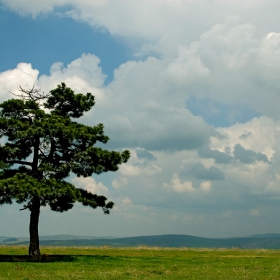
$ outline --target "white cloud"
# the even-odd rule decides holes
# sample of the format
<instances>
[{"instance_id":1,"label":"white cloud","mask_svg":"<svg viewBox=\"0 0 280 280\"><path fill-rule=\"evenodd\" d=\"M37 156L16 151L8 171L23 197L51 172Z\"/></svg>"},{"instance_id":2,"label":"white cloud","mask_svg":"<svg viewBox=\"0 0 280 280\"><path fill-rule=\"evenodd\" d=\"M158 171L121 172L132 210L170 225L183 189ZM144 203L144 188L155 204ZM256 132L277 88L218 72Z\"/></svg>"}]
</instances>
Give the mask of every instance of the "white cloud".
<instances>
[{"instance_id":1,"label":"white cloud","mask_svg":"<svg viewBox=\"0 0 280 280\"><path fill-rule=\"evenodd\" d=\"M70 87L77 92L83 92L81 93L91 92L95 97L99 106L102 102L104 98L104 94L102 89L104 81L106 76L103 74L99 64L101 60L92 54L82 54L81 57L73 61L65 67L59 62L54 63L51 68L49 76L45 75L40 76L38 80L38 85L46 90L50 90L54 88L63 81Z\"/></svg>"},{"instance_id":2,"label":"white cloud","mask_svg":"<svg viewBox=\"0 0 280 280\"><path fill-rule=\"evenodd\" d=\"M253 119L243 124L238 123L229 127L225 128L219 128L217 129L223 137L213 137L211 143L211 148L216 149L223 152L227 149L229 150L231 155L233 155L234 146L237 144L241 144L244 148L252 150L256 152L264 153L270 160L278 148L280 129L280 123L268 117L262 116L262 117Z\"/></svg>"},{"instance_id":3,"label":"white cloud","mask_svg":"<svg viewBox=\"0 0 280 280\"><path fill-rule=\"evenodd\" d=\"M147 176L151 176L162 173L162 168L157 165L157 163L153 163L153 162L145 158L138 158L137 153L137 149L130 149L131 156L128 162L128 163L121 165L120 170L119 168L120 173L123 177L119 179L114 181L114 183L115 187L121 185L127 184L127 178L130 177Z\"/></svg>"},{"instance_id":4,"label":"white cloud","mask_svg":"<svg viewBox=\"0 0 280 280\"><path fill-rule=\"evenodd\" d=\"M238 15L246 21L257 22L264 28L268 26L273 26L277 20L277 9L280 3L276 0L260 1L238 1L238 5L235 1L224 1L216 0L212 1L200 0L193 1L187 0L174 1L164 0L148 1L150 0L121 0L117 2L113 0L99 0L95 1L83 0L50 0L36 2L29 0L24 1L18 0L2 0L1 2L23 14L31 14L35 16L41 13L50 13L57 7L67 6L67 13L73 17L87 22L93 26L105 28L111 33L126 36L137 36L157 38L161 37L166 40L168 38L194 36L193 33L201 32L218 22L229 15ZM271 22L266 22L268 18ZM269 15L266 11L270 11Z\"/></svg>"},{"instance_id":5,"label":"white cloud","mask_svg":"<svg viewBox=\"0 0 280 280\"><path fill-rule=\"evenodd\" d=\"M174 61L170 63L166 70L166 74L172 78L176 83L185 84L192 84L196 82L200 79L206 78L210 75L210 71L203 63L200 58L197 54L195 49L189 49L185 47L179 46L178 49L178 57Z\"/></svg>"},{"instance_id":6,"label":"white cloud","mask_svg":"<svg viewBox=\"0 0 280 280\"><path fill-rule=\"evenodd\" d=\"M118 178L120 179L116 179L112 181L112 185L114 188L118 189L123 186L127 185L127 178L123 177Z\"/></svg>"},{"instance_id":7,"label":"white cloud","mask_svg":"<svg viewBox=\"0 0 280 280\"><path fill-rule=\"evenodd\" d=\"M192 182L188 181L182 182L179 178L177 174L173 174L170 184L164 183L164 185L163 185L165 189L173 191L179 193L189 192L193 192L195 191L195 187L194 189Z\"/></svg>"},{"instance_id":8,"label":"white cloud","mask_svg":"<svg viewBox=\"0 0 280 280\"><path fill-rule=\"evenodd\" d=\"M164 188L168 191L172 191L178 193L192 193L200 191L205 192L209 192L211 189L211 182L209 181L205 181L201 182L199 188L195 188L193 185L193 182L189 181L184 181L179 178L178 173L177 175L176 173L172 175L172 178L170 183L165 183L163 184Z\"/></svg>"},{"instance_id":9,"label":"white cloud","mask_svg":"<svg viewBox=\"0 0 280 280\"><path fill-rule=\"evenodd\" d=\"M254 217L260 216L260 214L258 210L257 209L253 209L250 211L250 215Z\"/></svg>"},{"instance_id":10,"label":"white cloud","mask_svg":"<svg viewBox=\"0 0 280 280\"><path fill-rule=\"evenodd\" d=\"M19 63L15 69L8 70L1 73L0 74L0 95L1 100L9 99L15 97L8 92L11 92L17 94L19 93L17 89L20 85L23 88L28 89L30 88L37 83L37 79L39 74L38 70L32 68L31 64L27 63Z\"/></svg>"},{"instance_id":11,"label":"white cloud","mask_svg":"<svg viewBox=\"0 0 280 280\"><path fill-rule=\"evenodd\" d=\"M161 172L161 168L160 168L155 165L151 165L148 167L142 168L138 166L134 166L129 164L128 164L121 166L120 171L120 173L124 176L130 177L143 176L141 175L150 176Z\"/></svg>"},{"instance_id":12,"label":"white cloud","mask_svg":"<svg viewBox=\"0 0 280 280\"><path fill-rule=\"evenodd\" d=\"M24 77L24 82L22 86L26 88L36 85L46 92L62 82L64 82L77 92L90 92L96 96L96 105L91 113L86 113L86 122L92 124L93 114L96 122L104 123L107 132L112 139L110 142L112 147L144 147L150 150L158 150L193 149L209 142L209 137L215 132L212 128L206 125L202 118L193 116L184 106L185 97L180 93L172 90L172 85L167 83L164 72L164 63L154 58L149 58L143 62L134 63L132 68L130 61L115 71L115 79L108 87L103 86L104 76L98 64L100 59L93 55L83 55L65 67L60 63L56 63L52 66L50 76L43 75L38 78L38 71L31 68L29 64L20 64L19 68L1 73L3 79L2 90L6 95L6 90L14 91Z\"/></svg>"},{"instance_id":13,"label":"white cloud","mask_svg":"<svg viewBox=\"0 0 280 280\"><path fill-rule=\"evenodd\" d=\"M104 195L108 194L108 188L100 182L96 182L94 178L90 177L85 178L81 177L77 177L73 179L72 180L71 182L77 187L85 189L90 192L94 194L100 195Z\"/></svg>"},{"instance_id":14,"label":"white cloud","mask_svg":"<svg viewBox=\"0 0 280 280\"><path fill-rule=\"evenodd\" d=\"M130 205L131 203L131 199L127 197L123 199L122 202L124 205Z\"/></svg>"},{"instance_id":15,"label":"white cloud","mask_svg":"<svg viewBox=\"0 0 280 280\"><path fill-rule=\"evenodd\" d=\"M211 163L218 167L225 175L225 180L224 185L229 187L228 191L232 193L232 197L237 194L241 196L260 197L264 196L269 201L270 197L279 197L279 192L278 183L280 178L278 169L280 148L279 150L279 133L280 127L279 122L263 116L259 118L255 118L244 124L238 124L225 128L219 128L218 130L223 137L212 138L210 146L212 151L216 150L228 155L232 156L232 160L228 162L214 162L214 157ZM244 146L244 158L249 150L248 157L250 154L259 155L266 155L269 161L258 160L254 161L243 161L237 160L234 151L234 147L238 144ZM210 157L207 161L211 160Z\"/></svg>"},{"instance_id":16,"label":"white cloud","mask_svg":"<svg viewBox=\"0 0 280 280\"><path fill-rule=\"evenodd\" d=\"M200 184L200 188L204 191L207 192L211 190L211 182L209 181L205 181Z\"/></svg>"}]
</instances>

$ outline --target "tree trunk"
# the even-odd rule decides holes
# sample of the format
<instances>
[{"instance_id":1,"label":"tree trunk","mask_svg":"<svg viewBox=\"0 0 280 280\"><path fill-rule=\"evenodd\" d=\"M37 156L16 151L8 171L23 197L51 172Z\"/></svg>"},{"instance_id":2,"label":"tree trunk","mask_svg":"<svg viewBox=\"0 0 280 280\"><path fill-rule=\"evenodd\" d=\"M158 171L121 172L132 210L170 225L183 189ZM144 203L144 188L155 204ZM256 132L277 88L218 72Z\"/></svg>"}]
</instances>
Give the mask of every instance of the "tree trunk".
<instances>
[{"instance_id":1,"label":"tree trunk","mask_svg":"<svg viewBox=\"0 0 280 280\"><path fill-rule=\"evenodd\" d=\"M30 219L29 231L30 235L29 255L32 258L39 258L41 257L39 243L39 236L38 229L40 210L40 199L38 198L34 198L31 210Z\"/></svg>"}]
</instances>

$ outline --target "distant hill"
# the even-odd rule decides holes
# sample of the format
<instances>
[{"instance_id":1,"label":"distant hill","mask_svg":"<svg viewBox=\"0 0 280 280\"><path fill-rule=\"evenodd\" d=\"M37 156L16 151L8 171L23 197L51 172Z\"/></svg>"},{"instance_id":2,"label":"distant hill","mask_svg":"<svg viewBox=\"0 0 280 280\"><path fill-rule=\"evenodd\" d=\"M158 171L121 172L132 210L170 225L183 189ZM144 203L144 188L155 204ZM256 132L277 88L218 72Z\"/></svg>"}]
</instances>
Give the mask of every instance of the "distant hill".
<instances>
[{"instance_id":1,"label":"distant hill","mask_svg":"<svg viewBox=\"0 0 280 280\"><path fill-rule=\"evenodd\" d=\"M264 234L258 234L249 236L249 237L258 238L264 238L279 237L280 239L280 234L271 233L268 233Z\"/></svg>"},{"instance_id":2,"label":"distant hill","mask_svg":"<svg viewBox=\"0 0 280 280\"><path fill-rule=\"evenodd\" d=\"M248 237L228 238L206 238L187 235L177 235L171 234L169 235L139 236L137 237L113 238L112 237L104 238L88 237L67 235L45 236L40 237L40 244L43 246L103 246L124 247L145 246L170 247L177 248L181 247L198 248L240 248L253 249L257 248L272 249L280 249L280 234L272 234L256 235ZM0 244L19 245L28 244L29 240L26 238L7 238L1 241Z\"/></svg>"},{"instance_id":3,"label":"distant hill","mask_svg":"<svg viewBox=\"0 0 280 280\"><path fill-rule=\"evenodd\" d=\"M66 241L75 242L75 240L79 240L79 239L87 241L87 240L98 239L102 238L103 239L109 239L114 237L107 236L109 237L89 236L72 235L66 234L61 234L59 235L44 235L40 236L40 244L44 241L50 242L55 241L53 242ZM13 237L1 236L0 239L0 245L3 244L7 245L18 244L28 244L29 242L29 237Z\"/></svg>"},{"instance_id":4,"label":"distant hill","mask_svg":"<svg viewBox=\"0 0 280 280\"><path fill-rule=\"evenodd\" d=\"M90 239L88 240L97 239L110 239L115 237L106 236L104 237L96 236L87 236L73 235L65 234L61 234L59 235L46 235L40 236L40 240L68 240L85 239Z\"/></svg>"}]
</instances>

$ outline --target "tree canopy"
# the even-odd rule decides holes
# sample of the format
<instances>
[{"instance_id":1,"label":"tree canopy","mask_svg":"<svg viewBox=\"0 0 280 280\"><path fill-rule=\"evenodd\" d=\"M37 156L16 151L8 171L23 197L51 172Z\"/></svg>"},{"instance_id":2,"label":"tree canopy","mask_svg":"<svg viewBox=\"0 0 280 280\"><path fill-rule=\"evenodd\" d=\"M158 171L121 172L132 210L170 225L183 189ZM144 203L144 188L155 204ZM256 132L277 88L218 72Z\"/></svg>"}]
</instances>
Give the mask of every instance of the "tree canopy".
<instances>
[{"instance_id":1,"label":"tree canopy","mask_svg":"<svg viewBox=\"0 0 280 280\"><path fill-rule=\"evenodd\" d=\"M0 137L2 141L0 148L0 204L6 203L10 204L14 201L23 205L22 210L27 209L31 210L30 229L30 242L29 255L40 255L39 242L32 250L32 242L34 238L32 234L32 214L39 222L39 214L40 206L50 205L51 210L62 212L71 209L76 201L86 206L93 208L101 207L106 215L113 207L113 202L108 202L105 196L93 194L82 188L77 188L65 179L71 174L85 177L110 171L117 171L120 164L127 162L129 158L129 151L109 151L95 146L96 142L106 143L109 139L104 133L102 123L91 127L74 121L95 105L94 97L91 93L83 94L75 94L73 90L62 83L46 94L34 88L27 90L20 88L21 94L16 98L5 101L0 104Z\"/></svg>"}]
</instances>

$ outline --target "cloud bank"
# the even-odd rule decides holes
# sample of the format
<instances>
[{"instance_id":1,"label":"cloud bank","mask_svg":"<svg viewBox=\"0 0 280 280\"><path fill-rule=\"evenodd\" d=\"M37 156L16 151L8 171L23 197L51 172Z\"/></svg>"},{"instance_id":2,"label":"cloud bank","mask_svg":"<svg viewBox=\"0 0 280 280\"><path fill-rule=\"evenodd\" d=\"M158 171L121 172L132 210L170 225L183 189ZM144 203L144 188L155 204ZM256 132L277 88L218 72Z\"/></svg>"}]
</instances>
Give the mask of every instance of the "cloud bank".
<instances>
[{"instance_id":1,"label":"cloud bank","mask_svg":"<svg viewBox=\"0 0 280 280\"><path fill-rule=\"evenodd\" d=\"M28 63L20 62L17 67L0 73L0 100L10 98L9 91L15 92L18 85L29 87L34 84L47 92L62 81L78 92L92 92L96 97L97 103L93 110L84 116L83 122L89 124L103 123L110 140L107 147L111 149L130 149L132 157L106 184L92 178L75 181L93 191L107 193L118 202L114 219L131 222L132 228L127 231L131 234L141 233L141 227L153 224L158 228L153 233L172 232L175 226L176 232L212 236L228 236L259 232L259 225L265 226L272 231L280 231L274 222L280 201L279 177L280 150L279 146L280 134L280 88L279 84L280 64L280 30L276 28L280 23L277 15L280 5L278 1L223 1L164 0L160 1L73 1L62 0L38 2L10 0L1 2L21 14L37 17L43 14L60 13L88 23L94 28L104 30L120 38L135 50L135 59L121 64L114 72L114 78L109 84L105 84L105 75L102 71L99 58L92 54L83 54L67 66L57 61L53 64L49 75L42 75ZM162 219L168 219L168 225L163 228ZM220 125L222 119L226 119L225 125ZM138 219L139 225L133 224ZM195 107L198 103L204 106Z\"/></svg>"}]
</instances>

